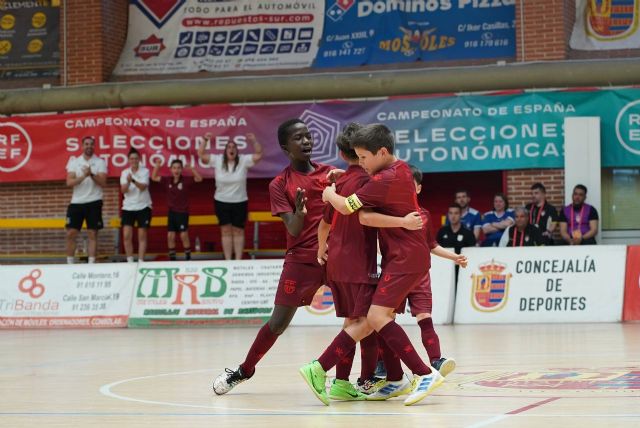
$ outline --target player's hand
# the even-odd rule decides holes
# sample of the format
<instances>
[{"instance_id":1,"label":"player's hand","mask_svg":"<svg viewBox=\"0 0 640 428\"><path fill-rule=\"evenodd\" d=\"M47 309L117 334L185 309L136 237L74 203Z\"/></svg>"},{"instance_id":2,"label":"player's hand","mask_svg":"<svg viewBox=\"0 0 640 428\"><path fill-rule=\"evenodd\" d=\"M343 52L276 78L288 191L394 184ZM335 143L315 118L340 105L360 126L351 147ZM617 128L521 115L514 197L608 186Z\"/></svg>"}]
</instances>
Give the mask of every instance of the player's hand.
<instances>
[{"instance_id":1,"label":"player's hand","mask_svg":"<svg viewBox=\"0 0 640 428\"><path fill-rule=\"evenodd\" d=\"M344 170L340 169L333 169L327 173L326 178L330 183L335 183L345 172Z\"/></svg>"},{"instance_id":2,"label":"player's hand","mask_svg":"<svg viewBox=\"0 0 640 428\"><path fill-rule=\"evenodd\" d=\"M91 175L91 171L89 166L86 166L82 167L83 176L87 177Z\"/></svg>"},{"instance_id":3,"label":"player's hand","mask_svg":"<svg viewBox=\"0 0 640 428\"><path fill-rule=\"evenodd\" d=\"M410 230L418 230L422 229L423 225L422 218L418 212L414 212L407 214L404 218L403 222L404 224L403 228Z\"/></svg>"},{"instance_id":4,"label":"player's hand","mask_svg":"<svg viewBox=\"0 0 640 428\"><path fill-rule=\"evenodd\" d=\"M210 132L209 132L204 135L205 142L206 142L210 141L212 137L212 133Z\"/></svg>"},{"instance_id":5,"label":"player's hand","mask_svg":"<svg viewBox=\"0 0 640 428\"><path fill-rule=\"evenodd\" d=\"M132 174L129 173L127 176L127 182L130 183L134 180L133 179Z\"/></svg>"},{"instance_id":6,"label":"player's hand","mask_svg":"<svg viewBox=\"0 0 640 428\"><path fill-rule=\"evenodd\" d=\"M305 190L300 188L296 188L296 193L295 206L296 210L295 214L307 215L306 203L307 199L305 195Z\"/></svg>"},{"instance_id":7,"label":"player's hand","mask_svg":"<svg viewBox=\"0 0 640 428\"><path fill-rule=\"evenodd\" d=\"M454 260L455 264L456 264L462 267L462 268L466 268L468 264L468 260L466 256L462 255L457 255L456 259Z\"/></svg>"},{"instance_id":8,"label":"player's hand","mask_svg":"<svg viewBox=\"0 0 640 428\"><path fill-rule=\"evenodd\" d=\"M328 259L327 248L326 244L323 249L321 248L318 249L317 258L317 260L320 265L324 265Z\"/></svg>"},{"instance_id":9,"label":"player's hand","mask_svg":"<svg viewBox=\"0 0 640 428\"><path fill-rule=\"evenodd\" d=\"M336 190L335 183L330 186L327 187L323 190L322 199L324 203L327 203L330 197L330 195L335 194L336 194Z\"/></svg>"}]
</instances>

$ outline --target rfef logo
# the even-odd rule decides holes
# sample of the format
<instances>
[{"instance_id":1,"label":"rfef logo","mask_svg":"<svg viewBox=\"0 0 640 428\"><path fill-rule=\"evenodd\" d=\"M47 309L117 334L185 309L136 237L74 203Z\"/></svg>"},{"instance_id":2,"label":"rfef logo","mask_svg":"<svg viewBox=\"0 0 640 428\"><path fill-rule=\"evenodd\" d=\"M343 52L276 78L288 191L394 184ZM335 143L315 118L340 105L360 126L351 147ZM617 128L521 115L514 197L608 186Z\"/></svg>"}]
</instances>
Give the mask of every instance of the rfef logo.
<instances>
[{"instance_id":1,"label":"rfef logo","mask_svg":"<svg viewBox=\"0 0 640 428\"><path fill-rule=\"evenodd\" d=\"M146 39L140 41L140 43L134 48L135 56L140 57L143 61L153 57L159 56L160 52L164 50L166 47L163 42L163 39L158 37L154 35L152 35Z\"/></svg>"},{"instance_id":2,"label":"rfef logo","mask_svg":"<svg viewBox=\"0 0 640 428\"><path fill-rule=\"evenodd\" d=\"M45 293L45 289L44 285L36 281L41 277L42 273L40 269L34 269L27 276L22 278L18 283L18 287L21 292L28 294L32 298L36 299L41 297Z\"/></svg>"},{"instance_id":3,"label":"rfef logo","mask_svg":"<svg viewBox=\"0 0 640 428\"><path fill-rule=\"evenodd\" d=\"M472 275L472 287L471 298L472 306L477 310L483 312L493 312L501 310L506 304L508 299L508 291L510 279L512 275L505 272L507 265L491 260L491 262L487 262L479 266L481 273Z\"/></svg>"},{"instance_id":4,"label":"rfef logo","mask_svg":"<svg viewBox=\"0 0 640 428\"><path fill-rule=\"evenodd\" d=\"M138 7L141 11L157 28L161 28L176 12L185 2L187 0L132 0L132 4Z\"/></svg>"},{"instance_id":5,"label":"rfef logo","mask_svg":"<svg viewBox=\"0 0 640 428\"><path fill-rule=\"evenodd\" d=\"M32 151L32 142L29 135L24 128L17 124L12 122L0 123L0 172L12 172L18 170L28 162Z\"/></svg>"},{"instance_id":6,"label":"rfef logo","mask_svg":"<svg viewBox=\"0 0 640 428\"><path fill-rule=\"evenodd\" d=\"M618 114L615 127L618 140L621 145L628 151L636 155L640 155L640 99L627 104Z\"/></svg>"}]
</instances>

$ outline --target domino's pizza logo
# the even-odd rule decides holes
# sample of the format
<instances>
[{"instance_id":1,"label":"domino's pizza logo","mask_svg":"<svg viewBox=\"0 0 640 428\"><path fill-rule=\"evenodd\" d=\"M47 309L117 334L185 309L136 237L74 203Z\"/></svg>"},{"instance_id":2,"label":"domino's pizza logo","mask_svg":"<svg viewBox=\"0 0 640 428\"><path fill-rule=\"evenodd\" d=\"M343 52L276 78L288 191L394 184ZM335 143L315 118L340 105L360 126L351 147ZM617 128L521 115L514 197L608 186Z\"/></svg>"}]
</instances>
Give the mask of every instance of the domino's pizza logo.
<instances>
[{"instance_id":1,"label":"domino's pizza logo","mask_svg":"<svg viewBox=\"0 0 640 428\"><path fill-rule=\"evenodd\" d=\"M355 0L335 0L334 4L327 9L326 16L335 22L340 21L342 18L355 3Z\"/></svg>"},{"instance_id":2,"label":"domino's pizza logo","mask_svg":"<svg viewBox=\"0 0 640 428\"><path fill-rule=\"evenodd\" d=\"M314 144L313 154L313 160L317 162L324 163L333 164L341 162L338 149L335 142L341 128L341 123L334 119L324 115L306 109L299 118L304 121L312 135Z\"/></svg>"},{"instance_id":3,"label":"domino's pizza logo","mask_svg":"<svg viewBox=\"0 0 640 428\"><path fill-rule=\"evenodd\" d=\"M186 1L187 0L131 0L131 4L134 5L159 29L173 16Z\"/></svg>"}]
</instances>

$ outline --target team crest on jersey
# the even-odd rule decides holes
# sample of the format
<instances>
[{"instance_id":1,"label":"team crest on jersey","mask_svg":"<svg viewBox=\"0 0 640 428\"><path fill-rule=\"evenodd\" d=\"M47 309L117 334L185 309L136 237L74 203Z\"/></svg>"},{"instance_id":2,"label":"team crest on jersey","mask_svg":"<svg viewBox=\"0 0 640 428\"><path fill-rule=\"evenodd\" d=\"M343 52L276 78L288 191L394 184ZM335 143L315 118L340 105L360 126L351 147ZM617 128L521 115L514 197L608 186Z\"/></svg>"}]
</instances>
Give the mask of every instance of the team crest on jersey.
<instances>
[{"instance_id":1,"label":"team crest on jersey","mask_svg":"<svg viewBox=\"0 0 640 428\"><path fill-rule=\"evenodd\" d=\"M512 275L505 272L507 265L492 260L478 266L481 273L472 275L472 294L471 299L473 307L477 310L483 312L495 312L500 310L505 306L508 299L508 292L510 279Z\"/></svg>"},{"instance_id":2,"label":"team crest on jersey","mask_svg":"<svg viewBox=\"0 0 640 428\"><path fill-rule=\"evenodd\" d=\"M131 3L139 8L144 15L158 28L161 28L176 12L187 0L132 0Z\"/></svg>"},{"instance_id":3,"label":"team crest on jersey","mask_svg":"<svg viewBox=\"0 0 640 428\"><path fill-rule=\"evenodd\" d=\"M297 283L296 282L295 280L290 280L286 279L285 281L284 279L284 290L286 294L292 294L295 292Z\"/></svg>"},{"instance_id":4,"label":"team crest on jersey","mask_svg":"<svg viewBox=\"0 0 640 428\"><path fill-rule=\"evenodd\" d=\"M590 36L603 41L621 40L627 38L637 31L638 25L638 18L640 11L640 0L589 0L585 18L587 31Z\"/></svg>"},{"instance_id":5,"label":"team crest on jersey","mask_svg":"<svg viewBox=\"0 0 640 428\"><path fill-rule=\"evenodd\" d=\"M340 21L345 14L353 7L356 1L354 0L335 0L333 5L328 8L326 14L327 17L334 21Z\"/></svg>"}]
</instances>

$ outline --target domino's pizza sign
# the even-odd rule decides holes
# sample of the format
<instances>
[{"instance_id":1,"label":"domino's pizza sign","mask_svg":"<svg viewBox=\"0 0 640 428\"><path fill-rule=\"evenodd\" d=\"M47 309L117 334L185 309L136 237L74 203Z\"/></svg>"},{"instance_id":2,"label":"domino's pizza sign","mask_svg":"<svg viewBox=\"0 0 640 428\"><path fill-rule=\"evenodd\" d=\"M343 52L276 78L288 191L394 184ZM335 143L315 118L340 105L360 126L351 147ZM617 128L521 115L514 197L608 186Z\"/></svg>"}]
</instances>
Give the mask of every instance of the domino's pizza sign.
<instances>
[{"instance_id":1,"label":"domino's pizza sign","mask_svg":"<svg viewBox=\"0 0 640 428\"><path fill-rule=\"evenodd\" d=\"M326 16L330 19L335 22L342 20L342 17L355 5L355 0L335 0L334 4L327 8Z\"/></svg>"}]
</instances>

